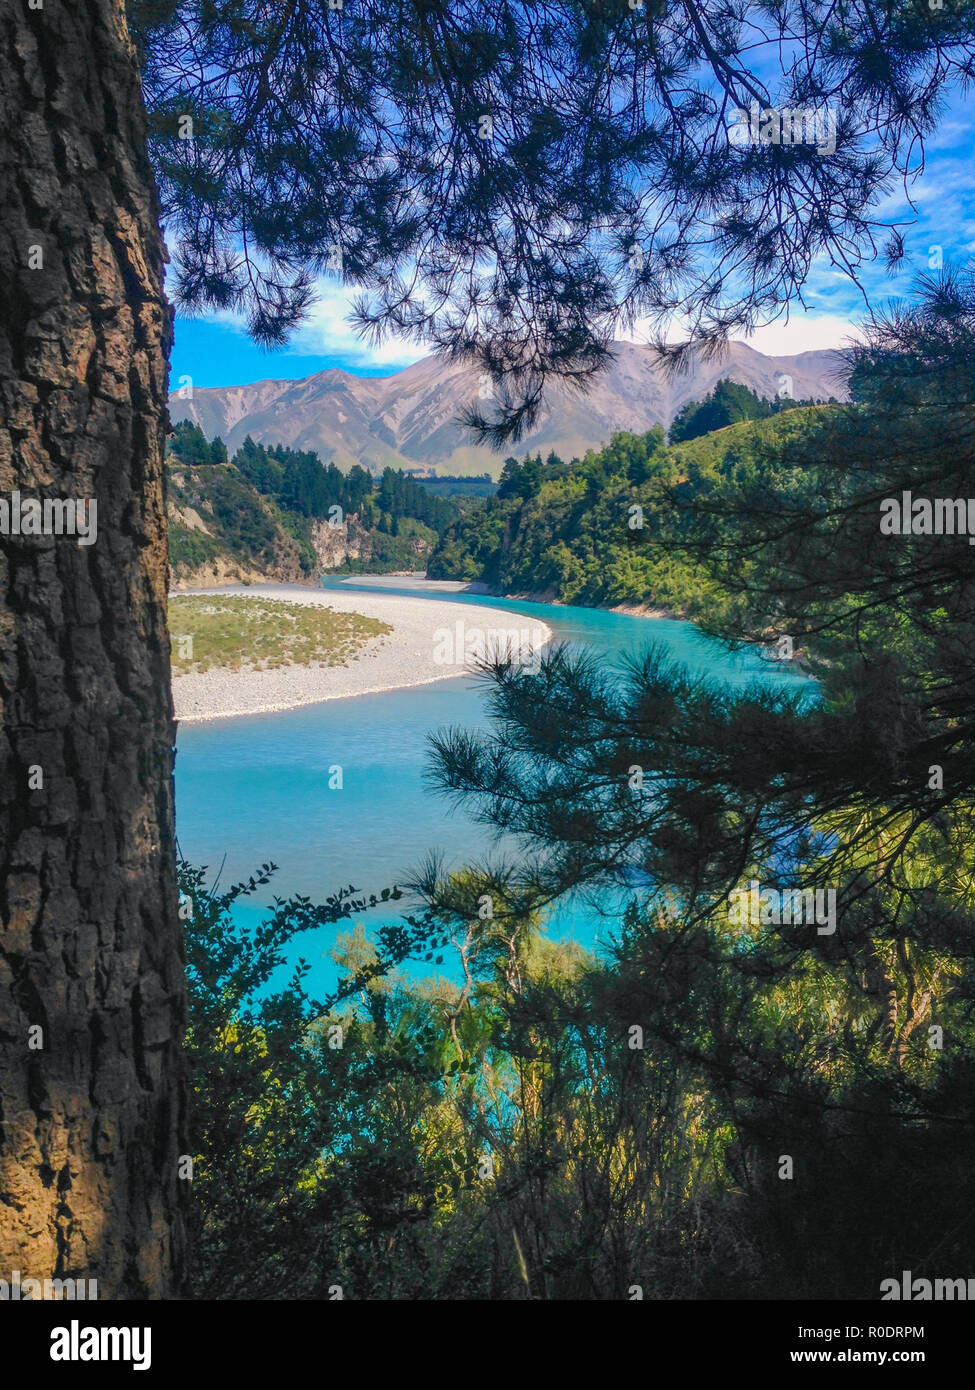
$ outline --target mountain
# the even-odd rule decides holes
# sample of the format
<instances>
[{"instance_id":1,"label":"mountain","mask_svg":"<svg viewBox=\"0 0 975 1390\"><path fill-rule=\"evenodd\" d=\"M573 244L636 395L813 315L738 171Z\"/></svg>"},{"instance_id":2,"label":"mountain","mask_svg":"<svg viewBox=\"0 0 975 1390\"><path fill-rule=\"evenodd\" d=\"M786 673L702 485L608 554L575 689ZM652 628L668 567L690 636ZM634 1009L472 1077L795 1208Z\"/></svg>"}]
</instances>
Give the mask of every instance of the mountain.
<instances>
[{"instance_id":1,"label":"mountain","mask_svg":"<svg viewBox=\"0 0 975 1390\"><path fill-rule=\"evenodd\" d=\"M474 369L428 357L388 377L361 377L333 368L299 380L264 381L244 386L194 389L191 401L172 394L169 408L174 423L184 418L200 425L208 439L220 434L232 453L248 434L259 442L310 450L346 469L357 462L375 471L387 466L404 468L431 467L445 473L496 472L502 456L470 442L469 433L457 422L462 412L478 395L478 376ZM534 430L505 453L554 452L567 459L607 443L616 430L644 433L657 423L667 427L686 401L703 398L721 378L728 377L769 398L778 394L784 376L791 377L791 395L797 399L846 399L842 360L838 351L810 351L794 356L769 357L741 343L732 343L721 357L710 361L697 360L686 373L669 379L646 346L617 342L614 361L584 396L553 387Z\"/></svg>"}]
</instances>

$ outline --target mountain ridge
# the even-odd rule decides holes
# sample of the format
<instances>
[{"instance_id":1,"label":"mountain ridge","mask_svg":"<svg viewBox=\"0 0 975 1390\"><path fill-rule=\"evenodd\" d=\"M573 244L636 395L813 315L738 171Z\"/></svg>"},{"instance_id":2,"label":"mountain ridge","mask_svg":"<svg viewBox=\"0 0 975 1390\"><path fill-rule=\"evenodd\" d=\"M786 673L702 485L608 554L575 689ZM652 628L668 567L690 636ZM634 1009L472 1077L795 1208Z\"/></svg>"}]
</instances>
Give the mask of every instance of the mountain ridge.
<instances>
[{"instance_id":1,"label":"mountain ridge","mask_svg":"<svg viewBox=\"0 0 975 1390\"><path fill-rule=\"evenodd\" d=\"M500 453L472 443L469 432L458 422L462 411L479 398L479 374L471 367L428 357L390 375L361 377L334 366L300 379L268 379L240 386L194 389L189 400L178 390L169 397L172 422L187 419L200 426L209 439L219 434L232 452L248 434L257 442L313 451L345 469L358 462L376 472L387 466L463 473L498 472L505 453L555 452L566 459L603 446L618 429L642 434L659 423L667 428L685 403L706 396L724 376L770 398L778 394L785 378L790 378L789 392L795 399L847 399L844 362L839 349L817 349L794 355L768 356L742 343L731 343L722 355L706 361L698 357L688 371L671 377L662 370L651 347L616 342L613 361L584 395L555 385L549 393L536 424L519 443Z\"/></svg>"}]
</instances>

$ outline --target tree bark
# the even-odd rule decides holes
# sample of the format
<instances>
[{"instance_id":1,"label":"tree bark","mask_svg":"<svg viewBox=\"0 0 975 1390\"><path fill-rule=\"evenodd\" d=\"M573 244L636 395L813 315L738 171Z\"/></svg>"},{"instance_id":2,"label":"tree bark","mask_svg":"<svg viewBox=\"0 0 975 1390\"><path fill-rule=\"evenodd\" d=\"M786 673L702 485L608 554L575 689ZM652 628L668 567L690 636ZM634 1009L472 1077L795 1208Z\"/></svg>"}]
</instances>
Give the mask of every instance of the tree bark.
<instances>
[{"instance_id":1,"label":"tree bark","mask_svg":"<svg viewBox=\"0 0 975 1390\"><path fill-rule=\"evenodd\" d=\"M99 1299L178 1295L183 1281L183 1187L177 1171L184 1125L182 952L175 871L172 771L173 726L166 622L167 560L162 464L171 316L162 293L163 251L137 67L120 0L43 0L43 9L15 0L0 19L0 112L0 498L89 498L97 501L97 540L86 546L70 535L0 535L0 1276L96 1278Z\"/></svg>"}]
</instances>

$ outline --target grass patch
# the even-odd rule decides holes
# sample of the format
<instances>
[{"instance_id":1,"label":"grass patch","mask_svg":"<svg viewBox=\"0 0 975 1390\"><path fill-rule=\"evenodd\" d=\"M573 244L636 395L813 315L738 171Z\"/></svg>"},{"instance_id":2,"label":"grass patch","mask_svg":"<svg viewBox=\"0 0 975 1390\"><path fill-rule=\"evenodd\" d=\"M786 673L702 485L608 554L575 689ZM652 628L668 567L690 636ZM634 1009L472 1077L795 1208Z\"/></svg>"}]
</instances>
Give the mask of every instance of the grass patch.
<instances>
[{"instance_id":1,"label":"grass patch","mask_svg":"<svg viewBox=\"0 0 975 1390\"><path fill-rule=\"evenodd\" d=\"M273 669L291 665L321 664L335 667L347 664L371 637L392 632L390 624L354 613L339 613L326 606L297 604L285 600L218 595L210 596L181 595L170 598L169 609L173 674L180 675L214 669Z\"/></svg>"}]
</instances>

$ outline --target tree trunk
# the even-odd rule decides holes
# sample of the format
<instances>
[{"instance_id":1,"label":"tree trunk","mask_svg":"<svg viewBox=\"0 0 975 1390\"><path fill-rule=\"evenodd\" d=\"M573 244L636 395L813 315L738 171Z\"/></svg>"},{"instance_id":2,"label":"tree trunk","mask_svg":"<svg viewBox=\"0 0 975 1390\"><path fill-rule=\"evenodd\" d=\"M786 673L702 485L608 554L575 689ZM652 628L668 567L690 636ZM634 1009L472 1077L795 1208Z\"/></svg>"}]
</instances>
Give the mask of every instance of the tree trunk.
<instances>
[{"instance_id":1,"label":"tree trunk","mask_svg":"<svg viewBox=\"0 0 975 1390\"><path fill-rule=\"evenodd\" d=\"M0 1276L96 1278L98 1298L167 1296L182 1289L183 1226L178 1160L184 1128L182 957L175 876L172 771L173 726L166 623L167 561L162 463L171 320L162 292L163 253L137 67L120 0L16 1L0 19L0 104L4 123L0 173L0 498L95 499L98 538L90 545L69 534L0 534Z\"/></svg>"}]
</instances>

